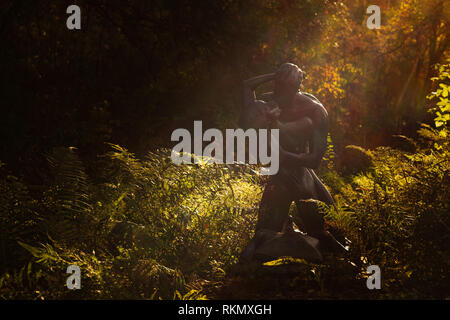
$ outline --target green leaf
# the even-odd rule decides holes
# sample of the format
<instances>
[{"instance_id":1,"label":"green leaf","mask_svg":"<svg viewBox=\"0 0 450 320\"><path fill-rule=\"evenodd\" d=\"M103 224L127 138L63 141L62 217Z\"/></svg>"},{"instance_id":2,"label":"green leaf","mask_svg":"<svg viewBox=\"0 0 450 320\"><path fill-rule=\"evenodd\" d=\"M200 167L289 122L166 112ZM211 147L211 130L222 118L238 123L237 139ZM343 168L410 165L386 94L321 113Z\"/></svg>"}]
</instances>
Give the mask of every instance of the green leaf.
<instances>
[{"instance_id":1,"label":"green leaf","mask_svg":"<svg viewBox=\"0 0 450 320\"><path fill-rule=\"evenodd\" d=\"M20 245L28 251L35 257L37 258L41 257L42 251L42 249L35 247L32 246L24 243L20 241L18 241L19 245Z\"/></svg>"}]
</instances>

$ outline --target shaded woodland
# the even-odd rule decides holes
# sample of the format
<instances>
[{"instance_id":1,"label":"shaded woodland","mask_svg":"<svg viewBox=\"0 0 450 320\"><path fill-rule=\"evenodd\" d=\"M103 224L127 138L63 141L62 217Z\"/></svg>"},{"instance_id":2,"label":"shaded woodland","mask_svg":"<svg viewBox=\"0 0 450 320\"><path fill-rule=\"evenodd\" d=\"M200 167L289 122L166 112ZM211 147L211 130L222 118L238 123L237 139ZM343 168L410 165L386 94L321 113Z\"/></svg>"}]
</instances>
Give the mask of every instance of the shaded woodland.
<instances>
[{"instance_id":1,"label":"shaded woodland","mask_svg":"<svg viewBox=\"0 0 450 320\"><path fill-rule=\"evenodd\" d=\"M31 1L16 0L0 2L0 107L0 298L5 299L106 299L325 298L433 298L449 298L449 181L450 3L442 0L379 0L382 28L370 31L366 26L368 1L287 0L146 1L129 0ZM314 94L328 110L330 121L328 151L318 173L334 196L337 208L323 208L327 226L351 240L349 257L327 260L323 265L291 260L295 274L270 270L286 264L286 260L264 265L256 277L241 278L233 273L240 251L251 238L265 179L255 174L252 166L177 166L170 162L170 135L175 128L192 128L193 120L202 120L204 128L235 128L239 119L242 81L253 76L273 72L284 62L297 63L307 75L301 90ZM68 264L78 264L83 272L83 289L71 291L64 287ZM383 290L369 290L365 287L366 267L376 263L383 271ZM73 3L81 6L82 30L71 31L66 28L66 8ZM279 281L273 286L273 272L280 272ZM268 84L257 93L272 90Z\"/></svg>"}]
</instances>

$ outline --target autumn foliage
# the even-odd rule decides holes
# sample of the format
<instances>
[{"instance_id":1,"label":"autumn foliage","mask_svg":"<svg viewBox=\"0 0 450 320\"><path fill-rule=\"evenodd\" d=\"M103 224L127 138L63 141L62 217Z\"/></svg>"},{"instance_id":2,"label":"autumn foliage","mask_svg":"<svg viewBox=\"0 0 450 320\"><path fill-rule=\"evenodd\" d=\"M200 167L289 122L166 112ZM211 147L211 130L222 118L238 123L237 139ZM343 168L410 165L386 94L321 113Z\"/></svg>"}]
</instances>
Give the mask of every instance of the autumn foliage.
<instances>
[{"instance_id":1,"label":"autumn foliage","mask_svg":"<svg viewBox=\"0 0 450 320\"><path fill-rule=\"evenodd\" d=\"M82 28L78 32L65 29L66 3L51 1L3 1L0 5L0 32L4 45L0 51L1 66L0 169L0 297L4 299L105 299L301 298L378 299L419 298L448 299L449 227L450 13L450 2L441 0L376 0L382 12L381 29L367 29L367 1L274 1L141 1L81 0ZM324 208L328 229L351 242L349 256L314 264L304 261L274 261L243 280L234 274L240 252L252 236L265 179L256 174L253 166L195 164L176 166L169 160L170 134L175 128L191 128L194 120L202 120L205 127L236 128L240 110L240 83L248 77L270 72L286 61L298 64L307 74L301 90L314 94L323 104L331 117L328 150L318 172L336 200L336 208ZM64 286L68 264L79 265L83 273L83 289L71 291ZM383 290L368 290L365 284L367 266L380 265L383 278ZM293 268L277 287L271 282L273 269L288 263ZM269 84L256 94L272 90Z\"/></svg>"}]
</instances>

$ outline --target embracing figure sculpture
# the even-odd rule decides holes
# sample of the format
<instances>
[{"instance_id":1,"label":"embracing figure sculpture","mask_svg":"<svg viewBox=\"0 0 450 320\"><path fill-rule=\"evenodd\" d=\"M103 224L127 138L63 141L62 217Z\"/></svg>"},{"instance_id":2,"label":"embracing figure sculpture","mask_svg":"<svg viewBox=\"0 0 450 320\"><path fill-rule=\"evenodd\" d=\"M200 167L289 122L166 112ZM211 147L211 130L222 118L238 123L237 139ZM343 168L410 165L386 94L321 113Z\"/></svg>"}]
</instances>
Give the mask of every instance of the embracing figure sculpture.
<instances>
[{"instance_id":1,"label":"embracing figure sculpture","mask_svg":"<svg viewBox=\"0 0 450 320\"><path fill-rule=\"evenodd\" d=\"M289 209L292 202L296 203L299 214L294 221L309 236L319 240L320 251L334 251L345 250L341 244L324 228L324 217L303 212L300 200L313 199L321 201L329 205L333 205L333 200L329 192L314 172L319 166L327 148L328 122L328 113L319 100L310 94L299 91L303 78L303 72L298 66L291 63L284 63L275 73L258 76L244 81L243 88L243 107L240 121L243 128L266 126L273 128L278 128L280 139L279 143L280 167L277 174L270 177L263 194L258 213L258 219L255 230L255 236L244 250L241 256L241 260L252 260L255 252L263 239L258 233L266 231L280 232L288 228L292 228L292 222L289 217ZM260 100L256 99L255 90L260 84L274 80L274 91L262 95Z\"/></svg>"}]
</instances>

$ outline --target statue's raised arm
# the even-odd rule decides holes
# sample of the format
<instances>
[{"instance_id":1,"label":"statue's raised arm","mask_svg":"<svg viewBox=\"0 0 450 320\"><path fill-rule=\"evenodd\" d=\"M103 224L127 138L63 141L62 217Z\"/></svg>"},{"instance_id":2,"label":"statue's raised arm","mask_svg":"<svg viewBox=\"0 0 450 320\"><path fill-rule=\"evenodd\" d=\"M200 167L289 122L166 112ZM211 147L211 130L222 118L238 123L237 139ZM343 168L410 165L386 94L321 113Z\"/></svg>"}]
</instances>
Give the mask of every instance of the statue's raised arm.
<instances>
[{"instance_id":1,"label":"statue's raised arm","mask_svg":"<svg viewBox=\"0 0 450 320\"><path fill-rule=\"evenodd\" d=\"M263 83L273 80L275 75L274 73L270 73L254 77L243 81L242 88L242 104L241 115L239 123L241 127L248 128L257 128L266 127L268 121L267 117L267 113L270 109L270 105L266 101L256 99L255 89Z\"/></svg>"}]
</instances>

